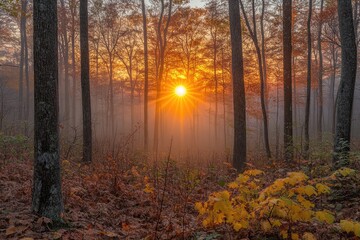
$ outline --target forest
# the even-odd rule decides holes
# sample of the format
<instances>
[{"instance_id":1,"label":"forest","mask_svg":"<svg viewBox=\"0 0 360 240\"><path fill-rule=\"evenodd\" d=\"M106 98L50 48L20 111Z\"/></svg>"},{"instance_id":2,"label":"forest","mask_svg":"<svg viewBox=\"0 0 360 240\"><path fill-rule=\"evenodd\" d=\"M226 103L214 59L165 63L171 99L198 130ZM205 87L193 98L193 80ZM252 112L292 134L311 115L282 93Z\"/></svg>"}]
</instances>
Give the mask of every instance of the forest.
<instances>
[{"instance_id":1,"label":"forest","mask_svg":"<svg viewBox=\"0 0 360 240\"><path fill-rule=\"evenodd\" d=\"M319 240L360 239L360 66L359 62L360 24L360 0L50 0L0 0L0 239L140 239L151 240L164 239Z\"/></svg>"}]
</instances>

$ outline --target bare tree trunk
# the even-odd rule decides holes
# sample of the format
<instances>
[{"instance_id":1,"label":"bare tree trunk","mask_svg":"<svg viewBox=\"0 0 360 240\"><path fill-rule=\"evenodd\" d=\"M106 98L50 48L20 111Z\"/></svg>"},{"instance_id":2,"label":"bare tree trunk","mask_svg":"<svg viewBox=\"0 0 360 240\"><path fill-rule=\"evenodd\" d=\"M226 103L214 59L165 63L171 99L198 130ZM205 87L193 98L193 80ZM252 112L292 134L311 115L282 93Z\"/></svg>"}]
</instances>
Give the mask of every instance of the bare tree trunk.
<instances>
[{"instance_id":1,"label":"bare tree trunk","mask_svg":"<svg viewBox=\"0 0 360 240\"><path fill-rule=\"evenodd\" d=\"M318 124L317 122L318 127L318 131L317 133L319 142L322 142L322 138L323 124L322 125L323 119L323 84L322 80L323 76L323 65L322 44L322 38L321 40L323 22L322 18L323 10L324 0L321 0L319 23L317 39L318 46L319 58L318 87L319 92L318 99L319 106L318 111Z\"/></svg>"},{"instance_id":2,"label":"bare tree trunk","mask_svg":"<svg viewBox=\"0 0 360 240\"><path fill-rule=\"evenodd\" d=\"M88 162L92 162L92 133L91 110L91 102L89 72L89 56L88 33L88 4L87 0L80 0L80 37L81 59L81 81L82 99L83 121L83 161Z\"/></svg>"},{"instance_id":3,"label":"bare tree trunk","mask_svg":"<svg viewBox=\"0 0 360 240\"><path fill-rule=\"evenodd\" d=\"M342 52L341 55L341 80L338 92L338 99L336 107L337 114L336 117L336 127L334 145L334 153L333 160L334 168L338 168L349 164L350 139L351 131L352 109L354 95L356 75L357 65L357 53L352 11L352 5L351 0L338 0L338 10L341 47Z\"/></svg>"},{"instance_id":4,"label":"bare tree trunk","mask_svg":"<svg viewBox=\"0 0 360 240\"><path fill-rule=\"evenodd\" d=\"M164 16L165 6L164 0L161 0L161 11L157 27L157 48L159 52L158 57L158 63L157 70L158 68L157 81L157 90L155 115L154 138L154 152L158 154L159 140L159 123L161 115L160 113L162 104L162 84L164 71L165 57L165 52L167 45L167 38L168 28L171 20L172 12L172 6L173 0L169 0L168 9L168 13L164 28L162 29L161 24L162 26Z\"/></svg>"},{"instance_id":5,"label":"bare tree trunk","mask_svg":"<svg viewBox=\"0 0 360 240\"><path fill-rule=\"evenodd\" d=\"M57 32L57 0L38 0L33 2L34 42L34 105L35 109L34 128L34 154L35 158L34 167L34 174L32 198L32 211L38 215L50 218L54 221L59 222L63 211L63 206L61 188L60 161L59 151L58 104L58 67L57 63L58 59Z\"/></svg>"},{"instance_id":6,"label":"bare tree trunk","mask_svg":"<svg viewBox=\"0 0 360 240\"><path fill-rule=\"evenodd\" d=\"M312 42L311 33L311 28L312 8L312 0L309 0L309 5L307 25L307 45L308 49L307 62L307 82L306 99L305 120L305 124L304 128L305 132L304 156L305 159L309 159L309 127L310 111L311 91L311 69L312 51L311 46Z\"/></svg>"},{"instance_id":7,"label":"bare tree trunk","mask_svg":"<svg viewBox=\"0 0 360 240\"><path fill-rule=\"evenodd\" d=\"M229 0L229 8L230 28L231 38L232 60L232 70L233 92L234 118L234 137L233 160L233 165L238 171L242 171L244 169L246 161L246 109L245 94L244 81L243 58L242 47L241 24L239 4L239 0Z\"/></svg>"},{"instance_id":8,"label":"bare tree trunk","mask_svg":"<svg viewBox=\"0 0 360 240\"><path fill-rule=\"evenodd\" d=\"M73 127L76 127L76 84L76 72L75 53L75 20L76 8L76 4L75 0L73 0L72 2L71 0L71 4L70 8L72 20L71 33L71 38L72 56L71 54L72 60L72 79L73 83L72 88L72 123Z\"/></svg>"},{"instance_id":9,"label":"bare tree trunk","mask_svg":"<svg viewBox=\"0 0 360 240\"><path fill-rule=\"evenodd\" d=\"M26 11L27 1L25 0L21 0L20 27L20 41L21 45L20 52L19 76L19 84L18 89L19 87L18 96L18 120L21 121L24 119L24 114L23 93L23 89L24 89L23 85L24 79L23 81L24 67L25 52L26 24Z\"/></svg>"},{"instance_id":10,"label":"bare tree trunk","mask_svg":"<svg viewBox=\"0 0 360 240\"><path fill-rule=\"evenodd\" d=\"M284 89L284 149L285 152L284 157L287 162L293 161L293 134L292 111L292 70L291 72L292 64L292 4L292 0L283 0L283 69Z\"/></svg>"},{"instance_id":11,"label":"bare tree trunk","mask_svg":"<svg viewBox=\"0 0 360 240\"><path fill-rule=\"evenodd\" d=\"M147 27L146 8L145 4L145 0L142 0L142 7L143 27L144 47L144 70L145 74L144 85L144 147L146 153L148 150L148 46Z\"/></svg>"},{"instance_id":12,"label":"bare tree trunk","mask_svg":"<svg viewBox=\"0 0 360 240\"><path fill-rule=\"evenodd\" d=\"M259 70L260 80L260 86L261 94L260 92L261 104L261 108L263 117L264 137L264 143L266 151L267 158L270 159L271 157L271 152L269 143L268 130L268 123L266 107L266 98L265 100L266 89L264 76L264 72L262 62L263 64L263 59L259 45L257 34L256 16L255 13L255 2L256 1L252 0L252 12L253 30L250 26L250 23L247 17L242 1L240 0L240 4L245 20L246 25L249 31L256 50Z\"/></svg>"}]
</instances>

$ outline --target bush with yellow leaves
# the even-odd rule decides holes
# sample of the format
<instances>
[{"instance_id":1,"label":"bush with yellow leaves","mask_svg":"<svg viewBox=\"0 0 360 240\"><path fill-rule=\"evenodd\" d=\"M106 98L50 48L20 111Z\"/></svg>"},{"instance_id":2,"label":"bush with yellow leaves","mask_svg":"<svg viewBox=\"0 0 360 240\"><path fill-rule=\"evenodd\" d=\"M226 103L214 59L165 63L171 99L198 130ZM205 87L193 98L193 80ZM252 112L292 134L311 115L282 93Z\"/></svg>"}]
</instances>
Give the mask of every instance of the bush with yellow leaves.
<instances>
[{"instance_id":1,"label":"bush with yellow leaves","mask_svg":"<svg viewBox=\"0 0 360 240\"><path fill-rule=\"evenodd\" d=\"M315 221L332 224L335 219L334 215L330 212L326 210L315 210L315 199L320 196L330 193L330 188L325 184L315 180L309 180L308 176L301 172L290 172L286 178L278 179L274 181L271 185L265 187L264 171L256 170L248 170L238 176L236 180L228 184L226 190L212 193L206 202L196 202L195 207L203 220L202 222L205 227L209 227L222 224L227 224L233 227L234 231L245 230L256 230L261 229L268 233L278 233L284 239L316 239L312 233L306 232L300 235L297 228L300 222L310 222Z\"/></svg>"}]
</instances>

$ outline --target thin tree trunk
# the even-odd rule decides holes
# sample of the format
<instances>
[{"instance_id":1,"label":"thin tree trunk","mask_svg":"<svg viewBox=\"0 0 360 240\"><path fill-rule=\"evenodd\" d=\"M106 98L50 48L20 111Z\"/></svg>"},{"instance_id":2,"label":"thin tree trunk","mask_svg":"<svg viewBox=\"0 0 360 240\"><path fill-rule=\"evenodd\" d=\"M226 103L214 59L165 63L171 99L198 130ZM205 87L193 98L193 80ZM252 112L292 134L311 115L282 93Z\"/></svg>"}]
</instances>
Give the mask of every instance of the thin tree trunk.
<instances>
[{"instance_id":1,"label":"thin tree trunk","mask_svg":"<svg viewBox=\"0 0 360 240\"><path fill-rule=\"evenodd\" d=\"M307 24L307 45L308 49L307 62L307 82L306 99L305 120L305 124L304 128L305 132L304 155L304 159L309 159L309 127L310 111L311 91L311 62L312 52L311 45L312 41L311 36L311 28L312 8L312 0L309 0L309 8Z\"/></svg>"},{"instance_id":2,"label":"thin tree trunk","mask_svg":"<svg viewBox=\"0 0 360 240\"><path fill-rule=\"evenodd\" d=\"M323 10L324 0L321 0L319 23L317 39L318 47L319 57L318 86L319 93L318 96L318 102L319 106L318 111L318 121L317 126L318 124L318 130L317 134L319 143L320 142L322 142L322 138L323 124L322 125L323 119L323 85L322 81L323 75L323 64L322 43L322 38L321 40L322 34L322 30L323 22L322 18Z\"/></svg>"},{"instance_id":3,"label":"thin tree trunk","mask_svg":"<svg viewBox=\"0 0 360 240\"><path fill-rule=\"evenodd\" d=\"M89 56L88 33L88 4L87 0L80 0L80 37L81 59L81 82L82 98L83 120L83 161L88 162L92 162L92 134L91 111L91 102L89 72Z\"/></svg>"},{"instance_id":4,"label":"thin tree trunk","mask_svg":"<svg viewBox=\"0 0 360 240\"><path fill-rule=\"evenodd\" d=\"M146 153L148 150L148 46L147 27L146 8L145 4L145 0L142 0L142 7L143 27L144 47L144 70L145 74L144 85L144 147Z\"/></svg>"},{"instance_id":5,"label":"thin tree trunk","mask_svg":"<svg viewBox=\"0 0 360 240\"><path fill-rule=\"evenodd\" d=\"M292 64L292 4L292 0L283 0L283 62L284 96L284 150L285 152L284 157L287 162L293 161L293 134L292 111L292 70L291 72Z\"/></svg>"}]
</instances>

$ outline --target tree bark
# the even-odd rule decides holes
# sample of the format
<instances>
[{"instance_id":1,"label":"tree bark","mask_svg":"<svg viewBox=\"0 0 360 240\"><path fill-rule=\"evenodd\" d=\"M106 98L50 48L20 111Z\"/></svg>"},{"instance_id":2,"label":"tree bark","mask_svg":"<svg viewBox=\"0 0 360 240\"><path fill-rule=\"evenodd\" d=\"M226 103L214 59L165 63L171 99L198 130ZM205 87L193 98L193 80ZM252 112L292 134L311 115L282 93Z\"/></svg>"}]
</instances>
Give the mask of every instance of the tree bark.
<instances>
[{"instance_id":1,"label":"tree bark","mask_svg":"<svg viewBox=\"0 0 360 240\"><path fill-rule=\"evenodd\" d=\"M144 83L144 149L146 153L148 150L148 46L147 27L146 8L145 4L145 0L142 0L142 7L143 27L144 48L144 76L145 74Z\"/></svg>"},{"instance_id":2,"label":"tree bark","mask_svg":"<svg viewBox=\"0 0 360 240\"><path fill-rule=\"evenodd\" d=\"M323 65L322 44L322 38L321 40L322 34L322 29L323 23L322 16L323 12L324 0L321 0L320 5L320 10L319 23L317 39L319 56L319 61L318 82L318 91L319 89L318 102L319 106L318 113L318 124L317 122L318 128L318 132L317 133L319 142L322 142L323 120L323 80L322 82L323 74Z\"/></svg>"},{"instance_id":3,"label":"tree bark","mask_svg":"<svg viewBox=\"0 0 360 240\"><path fill-rule=\"evenodd\" d=\"M333 164L335 169L345 166L349 164L349 158L350 144L351 130L352 110L354 95L356 75L357 65L357 51L355 35L352 12L352 5L351 0L338 0L338 12L341 46L342 53L341 54L341 80L338 92L338 99L336 107L337 114L336 117L336 125L334 145L334 149Z\"/></svg>"},{"instance_id":4,"label":"tree bark","mask_svg":"<svg viewBox=\"0 0 360 240\"><path fill-rule=\"evenodd\" d=\"M292 0L283 0L283 69L284 91L284 149L284 159L289 162L293 160L293 135L292 112L292 70L291 72L292 64L292 4Z\"/></svg>"},{"instance_id":5,"label":"tree bark","mask_svg":"<svg viewBox=\"0 0 360 240\"><path fill-rule=\"evenodd\" d=\"M239 4L239 0L229 0L229 8L230 28L231 38L232 60L232 70L233 92L234 120L234 136L233 159L233 165L238 171L242 171L244 169L246 161L246 108L245 95L244 80L243 57L242 47L241 24Z\"/></svg>"},{"instance_id":6,"label":"tree bark","mask_svg":"<svg viewBox=\"0 0 360 240\"><path fill-rule=\"evenodd\" d=\"M34 174L32 198L32 210L37 214L58 221L63 210L63 206L61 188L60 161L59 152L58 105L58 66L57 64L58 56L57 16L57 0L38 0L33 2L34 42L34 106L35 110L34 127L34 155L35 159L34 168Z\"/></svg>"},{"instance_id":7,"label":"tree bark","mask_svg":"<svg viewBox=\"0 0 360 240\"><path fill-rule=\"evenodd\" d=\"M89 69L89 57L88 34L88 4L87 0L80 0L80 37L81 59L81 81L82 99L83 121L83 161L88 162L92 162L92 136L91 113L91 101L90 92Z\"/></svg>"},{"instance_id":8,"label":"tree bark","mask_svg":"<svg viewBox=\"0 0 360 240\"><path fill-rule=\"evenodd\" d=\"M307 159L309 158L309 127L310 111L311 91L311 69L312 51L311 46L312 42L311 31L312 6L312 0L309 0L309 8L307 24L307 45L308 49L307 56L307 78L306 99L305 120L305 127L304 125L305 135L304 154L304 158Z\"/></svg>"}]
</instances>

